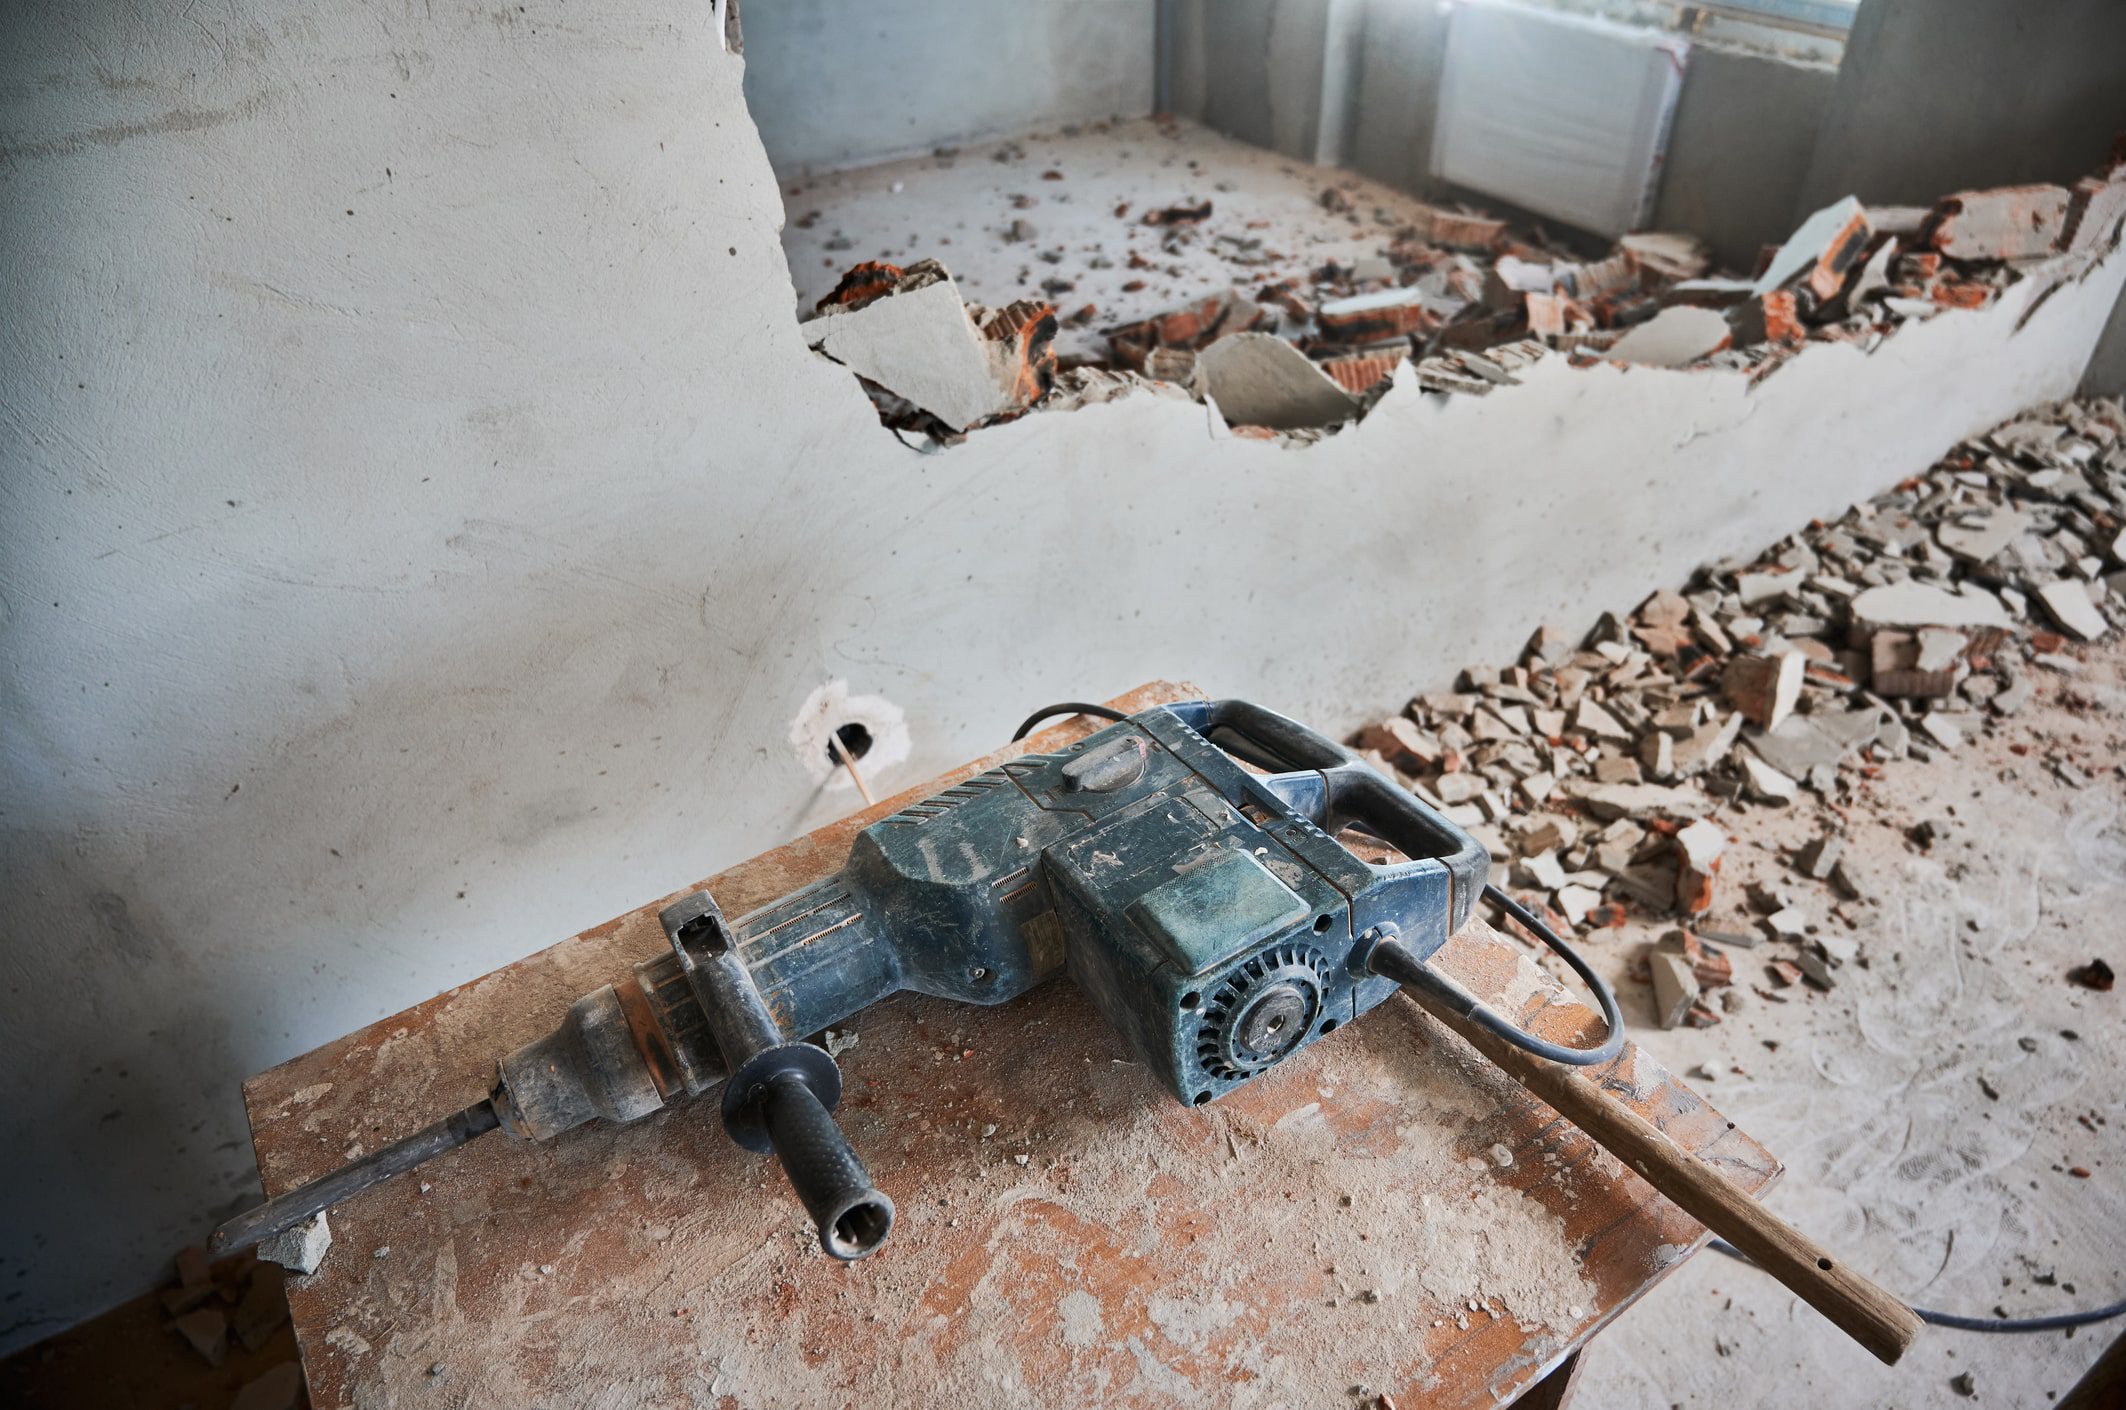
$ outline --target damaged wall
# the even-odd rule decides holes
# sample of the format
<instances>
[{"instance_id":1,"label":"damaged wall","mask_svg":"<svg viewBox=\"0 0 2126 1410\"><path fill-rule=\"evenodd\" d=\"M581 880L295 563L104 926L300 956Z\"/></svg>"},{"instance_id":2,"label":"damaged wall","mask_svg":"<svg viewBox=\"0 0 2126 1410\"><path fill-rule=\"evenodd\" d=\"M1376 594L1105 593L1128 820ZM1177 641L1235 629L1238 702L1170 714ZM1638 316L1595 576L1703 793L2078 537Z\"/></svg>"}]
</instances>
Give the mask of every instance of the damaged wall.
<instances>
[{"instance_id":1,"label":"damaged wall","mask_svg":"<svg viewBox=\"0 0 2126 1410\"><path fill-rule=\"evenodd\" d=\"M2070 183L2098 165L2126 123L2126 8L2116 0L2050 0L2041 4L1977 0L1863 0L1794 217L1851 193L1873 203L1925 204L1958 189L2036 182Z\"/></svg>"},{"instance_id":2,"label":"damaged wall","mask_svg":"<svg viewBox=\"0 0 2126 1410\"><path fill-rule=\"evenodd\" d=\"M0 1001L0 1095L14 1143L1 1169L0 1346L18 1346L141 1287L253 1179L236 1087L244 1076L847 811L853 794L792 746L793 724L835 679L901 713L911 753L877 782L895 789L992 745L1032 706L1171 674L1348 729L1472 660L1509 657L1540 618L1577 629L1714 554L1743 550L1881 488L2030 401L2071 391L2126 273L2122 258L2032 308L2040 284L1898 331L1888 356L1812 344L1754 388L1738 373L1573 368L1553 355L1487 397L1434 397L1403 378L1364 423L1303 452L1217 434L1203 406L1148 394L991 428L936 456L897 443L849 374L804 349L778 235L782 206L711 11L620 0L595 10L531 0L506 24L460 0L421 13L238 0L212 16L145 18L116 4L48 4L17 23L29 83L3 93L7 339L0 343L0 636L7 984Z\"/></svg>"},{"instance_id":3,"label":"damaged wall","mask_svg":"<svg viewBox=\"0 0 2126 1410\"><path fill-rule=\"evenodd\" d=\"M999 5L990 0L774 0L742 9L746 54L745 90L771 161L778 172L861 164L976 138L1151 111L1153 101L1155 0L1051 0L1039 5Z\"/></svg>"}]
</instances>

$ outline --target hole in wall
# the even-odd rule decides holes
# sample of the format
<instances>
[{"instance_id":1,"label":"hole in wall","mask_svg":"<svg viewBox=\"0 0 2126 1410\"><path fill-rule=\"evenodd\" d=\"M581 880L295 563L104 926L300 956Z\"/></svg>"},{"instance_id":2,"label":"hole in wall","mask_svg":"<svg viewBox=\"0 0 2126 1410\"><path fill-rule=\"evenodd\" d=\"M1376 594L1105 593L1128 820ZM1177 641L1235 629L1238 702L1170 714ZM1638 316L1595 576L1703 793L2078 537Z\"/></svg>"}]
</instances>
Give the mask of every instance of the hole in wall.
<instances>
[{"instance_id":1,"label":"hole in wall","mask_svg":"<svg viewBox=\"0 0 2126 1410\"><path fill-rule=\"evenodd\" d=\"M849 722L836 727L832 732L832 736L839 746L839 753L830 745L829 751L830 763L839 766L843 758L853 758L860 761L867 756L873 746L873 738L869 729L861 722Z\"/></svg>"},{"instance_id":2,"label":"hole in wall","mask_svg":"<svg viewBox=\"0 0 2126 1410\"><path fill-rule=\"evenodd\" d=\"M834 747L837 740L858 762L860 771L876 795L880 792L878 781L910 756L911 736L902 710L883 695L853 694L846 679L833 679L811 692L799 707L788 731L788 741L793 759L809 782L826 793L855 792L855 786Z\"/></svg>"}]
</instances>

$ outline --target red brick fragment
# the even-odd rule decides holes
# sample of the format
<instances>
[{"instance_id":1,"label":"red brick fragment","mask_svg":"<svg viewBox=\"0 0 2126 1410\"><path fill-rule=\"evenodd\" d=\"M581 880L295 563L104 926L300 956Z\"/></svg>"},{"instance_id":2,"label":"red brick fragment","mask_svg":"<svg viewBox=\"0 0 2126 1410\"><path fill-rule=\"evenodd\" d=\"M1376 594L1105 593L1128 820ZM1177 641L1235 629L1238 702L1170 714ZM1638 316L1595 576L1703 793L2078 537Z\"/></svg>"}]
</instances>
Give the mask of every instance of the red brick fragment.
<instances>
[{"instance_id":1,"label":"red brick fragment","mask_svg":"<svg viewBox=\"0 0 2126 1410\"><path fill-rule=\"evenodd\" d=\"M861 308L892 291L905 274L901 267L881 261L864 261L850 268L833 289L816 303L815 312L822 312L839 305L852 310Z\"/></svg>"}]
</instances>

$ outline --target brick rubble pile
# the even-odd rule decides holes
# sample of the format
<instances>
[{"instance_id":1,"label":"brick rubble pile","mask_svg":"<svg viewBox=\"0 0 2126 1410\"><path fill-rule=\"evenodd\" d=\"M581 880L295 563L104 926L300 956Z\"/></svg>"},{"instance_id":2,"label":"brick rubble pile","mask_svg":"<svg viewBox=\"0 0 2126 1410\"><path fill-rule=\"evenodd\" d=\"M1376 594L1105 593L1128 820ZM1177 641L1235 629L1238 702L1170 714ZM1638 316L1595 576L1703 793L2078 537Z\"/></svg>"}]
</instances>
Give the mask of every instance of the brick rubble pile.
<instances>
[{"instance_id":1,"label":"brick rubble pile","mask_svg":"<svg viewBox=\"0 0 2126 1410\"><path fill-rule=\"evenodd\" d=\"M1763 947L1772 983L1830 989L1854 942L1817 928L1776 889L1733 898L1722 893L1723 816L1752 807L1809 807L1821 812L1820 834L1795 865L1848 901L1864 900L1869 885L1842 854L1842 813L1886 761L1954 750L2029 704L2035 672L2075 672L2073 648L2126 625L2126 413L2116 401L2088 400L2037 409L1959 446L1928 473L1778 544L1753 563L1704 568L1683 591L1658 590L1625 619L1606 614L1584 639L1542 627L1513 667L1464 669L1454 689L1425 693L1352 740L1367 757L1478 837L1493 856L1493 879L1566 933L1622 924L1628 914L1681 919L1651 965L1661 1022L1719 1022L1711 992L1734 981L1734 950ZM2059 756L2049 766L2071 785L2126 763Z\"/></svg>"}]
</instances>

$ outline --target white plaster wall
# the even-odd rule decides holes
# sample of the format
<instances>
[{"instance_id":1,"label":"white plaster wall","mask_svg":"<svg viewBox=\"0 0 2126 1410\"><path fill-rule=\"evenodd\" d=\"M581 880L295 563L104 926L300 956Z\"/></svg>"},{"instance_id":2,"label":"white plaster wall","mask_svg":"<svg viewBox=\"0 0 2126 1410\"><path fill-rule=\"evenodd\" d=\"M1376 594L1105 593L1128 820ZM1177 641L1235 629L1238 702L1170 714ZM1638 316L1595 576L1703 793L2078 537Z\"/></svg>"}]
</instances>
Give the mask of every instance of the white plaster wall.
<instances>
[{"instance_id":1,"label":"white plaster wall","mask_svg":"<svg viewBox=\"0 0 2126 1410\"><path fill-rule=\"evenodd\" d=\"M741 7L746 54L745 90L771 161L780 172L854 165L987 136L1120 116L1139 117L1151 111L1155 76L1155 0L1044 0L1036 5L992 0L756 0Z\"/></svg>"},{"instance_id":2,"label":"white plaster wall","mask_svg":"<svg viewBox=\"0 0 2126 1410\"><path fill-rule=\"evenodd\" d=\"M649 4L391 7L231 0L188 16L84 2L26 11L0 111L0 428L0 746L5 748L0 1096L10 1148L0 1166L0 1348L31 1340L138 1288L252 1181L236 1085L246 1075L838 814L785 743L803 701L832 677L905 710L914 752L880 784L894 788L994 744L1030 705L1176 675L1347 728L1469 660L1509 656L1539 617L1571 624L1884 486L2025 401L2071 391L2126 273L2120 259L2015 325L2029 294L1907 331L1876 357L1817 347L1752 392L1736 376L1537 367L1515 391L1448 403L1399 387L1365 425L1306 452L1212 437L1201 407L1152 397L1024 420L927 457L882 432L853 380L800 346L771 175L711 12Z\"/></svg>"}]
</instances>

